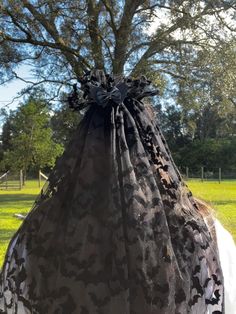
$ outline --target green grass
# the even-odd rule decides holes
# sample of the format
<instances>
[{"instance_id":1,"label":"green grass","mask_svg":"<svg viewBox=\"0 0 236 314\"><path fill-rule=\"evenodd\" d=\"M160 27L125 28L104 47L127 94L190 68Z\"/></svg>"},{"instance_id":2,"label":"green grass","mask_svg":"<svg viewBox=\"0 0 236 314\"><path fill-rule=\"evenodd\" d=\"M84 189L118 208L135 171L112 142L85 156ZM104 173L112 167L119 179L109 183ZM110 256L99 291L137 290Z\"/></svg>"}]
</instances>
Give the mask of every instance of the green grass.
<instances>
[{"instance_id":1,"label":"green grass","mask_svg":"<svg viewBox=\"0 0 236 314\"><path fill-rule=\"evenodd\" d=\"M13 191L0 191L0 266L1 266L7 246L11 237L19 227L22 221L12 216L15 213L27 213L31 207L39 191L38 185L37 181L28 181L25 187L20 192L19 190ZM194 195L208 201L216 211L216 216L222 223L232 234L236 241L236 181L224 181L220 184L217 182L207 182L193 181L186 182Z\"/></svg>"},{"instance_id":2,"label":"green grass","mask_svg":"<svg viewBox=\"0 0 236 314\"><path fill-rule=\"evenodd\" d=\"M215 181L201 182L196 180L192 180L186 183L194 195L206 201L212 206L215 211L215 215L221 222L224 226L233 236L236 242L236 181L222 181L219 185L219 183Z\"/></svg>"},{"instance_id":3,"label":"green grass","mask_svg":"<svg viewBox=\"0 0 236 314\"><path fill-rule=\"evenodd\" d=\"M38 186L38 181L28 181L25 187L21 190L11 190L13 191L0 190L0 269L2 264L2 263L9 241L22 222L22 221L12 216L16 213L19 214L19 213L24 214L28 212L40 190Z\"/></svg>"}]
</instances>

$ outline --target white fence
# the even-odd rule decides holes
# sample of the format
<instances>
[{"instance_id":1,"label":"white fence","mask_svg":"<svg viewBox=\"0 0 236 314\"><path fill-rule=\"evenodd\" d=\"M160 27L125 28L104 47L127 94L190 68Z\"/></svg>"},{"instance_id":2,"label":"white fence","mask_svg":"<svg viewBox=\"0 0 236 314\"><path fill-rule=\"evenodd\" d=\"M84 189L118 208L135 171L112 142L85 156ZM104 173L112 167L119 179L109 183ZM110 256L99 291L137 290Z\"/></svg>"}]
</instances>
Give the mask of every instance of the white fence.
<instances>
[{"instance_id":1,"label":"white fence","mask_svg":"<svg viewBox=\"0 0 236 314\"><path fill-rule=\"evenodd\" d=\"M0 175L0 190L21 190L23 185L23 175L21 170L17 172L8 171Z\"/></svg>"}]
</instances>

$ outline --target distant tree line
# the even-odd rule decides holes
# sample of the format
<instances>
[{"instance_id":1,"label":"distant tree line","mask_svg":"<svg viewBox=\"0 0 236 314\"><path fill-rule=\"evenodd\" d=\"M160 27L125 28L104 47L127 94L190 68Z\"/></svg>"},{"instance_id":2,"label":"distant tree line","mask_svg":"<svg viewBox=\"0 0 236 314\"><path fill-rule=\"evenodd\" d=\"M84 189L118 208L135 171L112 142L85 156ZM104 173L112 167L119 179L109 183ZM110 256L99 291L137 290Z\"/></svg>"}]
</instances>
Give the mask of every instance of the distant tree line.
<instances>
[{"instance_id":1,"label":"distant tree line","mask_svg":"<svg viewBox=\"0 0 236 314\"><path fill-rule=\"evenodd\" d=\"M50 169L54 166L56 158L62 154L71 137L78 125L81 118L81 113L72 111L65 102L53 109L51 104L45 100L44 91L36 90L31 94L19 106L17 109L5 114L0 143L0 172L4 172L8 170L17 170L22 169L24 174L24 179L29 174L36 174L39 169L46 172L50 172ZM154 107L157 113L157 121L161 126L176 163L180 167L188 167L192 169L199 169L203 166L210 170L213 167L219 167L236 171L236 142L235 121L233 117L225 115L224 119L220 116L220 112L217 114L211 106L205 108L210 112L192 111L187 116L184 107L173 105L163 106L153 103ZM231 118L231 123L226 129L226 122Z\"/></svg>"},{"instance_id":2,"label":"distant tree line","mask_svg":"<svg viewBox=\"0 0 236 314\"><path fill-rule=\"evenodd\" d=\"M203 50L194 52L187 48L183 57L186 62L191 64L191 66L183 66L183 72L186 76L186 80L177 79L177 83L172 81L167 84L162 96L162 106L159 106L159 115L160 123L162 127L177 164L182 167L188 166L194 169L204 166L208 168L217 167L228 169L236 170L236 39L224 44L214 51L205 51ZM167 102L171 99L173 103Z\"/></svg>"},{"instance_id":3,"label":"distant tree line","mask_svg":"<svg viewBox=\"0 0 236 314\"><path fill-rule=\"evenodd\" d=\"M226 123L224 120L220 120L218 116L213 116L209 113L208 118L205 116L203 120L202 116L196 117L195 123L194 136L192 133L192 121L185 116L183 110L173 105L163 112L157 109L160 124L162 128L168 144L170 148L176 163L181 169L188 167L193 170L196 171L203 167L207 169L220 168L236 172L236 143L235 120L232 119L231 128L226 133ZM202 128L207 128L208 132L203 136ZM219 134L222 127L224 130L223 134ZM203 121L197 121L201 119Z\"/></svg>"},{"instance_id":4,"label":"distant tree line","mask_svg":"<svg viewBox=\"0 0 236 314\"><path fill-rule=\"evenodd\" d=\"M9 170L16 171L23 170L24 180L29 173L35 175L39 169L49 172L54 165L56 158L62 154L64 150L64 145L68 142L72 130L79 119L79 115L71 112L64 108L52 114L51 108L50 104L46 101L40 90L39 94L35 89L34 94L30 94L23 103L21 103L17 109L5 114L5 121L3 125L0 144L0 171L3 172Z\"/></svg>"}]
</instances>

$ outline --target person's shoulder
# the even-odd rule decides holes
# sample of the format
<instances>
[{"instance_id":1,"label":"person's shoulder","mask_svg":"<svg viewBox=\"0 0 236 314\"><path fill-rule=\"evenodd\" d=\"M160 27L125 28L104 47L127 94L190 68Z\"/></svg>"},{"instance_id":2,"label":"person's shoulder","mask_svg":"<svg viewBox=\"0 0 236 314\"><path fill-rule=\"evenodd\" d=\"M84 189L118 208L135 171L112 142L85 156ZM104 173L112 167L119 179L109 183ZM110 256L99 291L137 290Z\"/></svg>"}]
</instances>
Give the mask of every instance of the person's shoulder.
<instances>
[{"instance_id":1,"label":"person's shoulder","mask_svg":"<svg viewBox=\"0 0 236 314\"><path fill-rule=\"evenodd\" d=\"M224 279L225 301L225 314L236 314L236 305L235 307L236 301L236 248L234 240L232 236L228 230L223 226L219 220L215 219L215 226L217 242L219 253L220 261Z\"/></svg>"},{"instance_id":2,"label":"person's shoulder","mask_svg":"<svg viewBox=\"0 0 236 314\"><path fill-rule=\"evenodd\" d=\"M235 243L233 238L229 231L226 229L218 219L215 219L215 226L216 234L218 245L218 247L221 243L225 245L224 246L223 249L227 249L231 248L236 249Z\"/></svg>"},{"instance_id":3,"label":"person's shoulder","mask_svg":"<svg viewBox=\"0 0 236 314\"><path fill-rule=\"evenodd\" d=\"M215 227L217 243L219 251L221 261L227 264L229 263L231 264L235 264L236 267L236 248L234 240L231 234L230 233L222 224L218 219L215 219Z\"/></svg>"}]
</instances>

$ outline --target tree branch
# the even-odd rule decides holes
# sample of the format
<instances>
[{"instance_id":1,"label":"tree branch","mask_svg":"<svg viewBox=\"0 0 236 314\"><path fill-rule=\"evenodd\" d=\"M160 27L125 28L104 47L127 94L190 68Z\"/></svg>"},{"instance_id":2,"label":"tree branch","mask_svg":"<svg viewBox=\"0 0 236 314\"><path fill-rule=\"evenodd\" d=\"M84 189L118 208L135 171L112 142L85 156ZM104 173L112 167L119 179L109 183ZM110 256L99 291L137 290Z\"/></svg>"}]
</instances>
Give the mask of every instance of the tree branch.
<instances>
[{"instance_id":1,"label":"tree branch","mask_svg":"<svg viewBox=\"0 0 236 314\"><path fill-rule=\"evenodd\" d=\"M236 33L234 32L236 32L236 28L231 27L226 23L225 23L224 19L220 16L220 12L216 12L216 15L217 17L220 21L224 27L225 27L232 32Z\"/></svg>"},{"instance_id":2,"label":"tree branch","mask_svg":"<svg viewBox=\"0 0 236 314\"><path fill-rule=\"evenodd\" d=\"M45 77L43 80L35 82L25 79L19 76L18 75L16 72L12 71L12 72L14 76L14 78L18 79L22 81L27 84L31 84L33 86L41 85L43 83L51 83L65 85L69 86L73 86L73 84L68 82L65 80L62 81L58 80L46 79Z\"/></svg>"},{"instance_id":3,"label":"tree branch","mask_svg":"<svg viewBox=\"0 0 236 314\"><path fill-rule=\"evenodd\" d=\"M110 22L108 22L113 31L114 34L118 33L117 32L117 28L115 22L115 21L112 9L110 5L106 0L102 0L102 2L106 9L109 14L110 18Z\"/></svg>"},{"instance_id":4,"label":"tree branch","mask_svg":"<svg viewBox=\"0 0 236 314\"><path fill-rule=\"evenodd\" d=\"M3 12L7 13L10 17L14 25L20 29L26 36L27 39L29 39L27 40L32 39L32 34L28 31L30 30L27 30L18 23L17 18L15 18L13 14L9 11L11 10L4 9Z\"/></svg>"},{"instance_id":5,"label":"tree branch","mask_svg":"<svg viewBox=\"0 0 236 314\"><path fill-rule=\"evenodd\" d=\"M135 66L131 74L132 75L134 75L141 70L143 66L151 56L162 51L166 46L170 45L170 42L168 43L167 37L172 33L178 29L180 29L185 26L188 26L189 22L194 23L201 17L205 15L212 14L211 10L210 12L208 11L213 9L212 8L211 3L208 3L204 9L199 13L195 16L193 17L189 14L185 13L183 17L177 18L176 22L167 29L156 34L155 39L151 42L149 47L139 60L138 62Z\"/></svg>"},{"instance_id":6,"label":"tree branch","mask_svg":"<svg viewBox=\"0 0 236 314\"><path fill-rule=\"evenodd\" d=\"M91 47L93 58L95 63L95 67L98 69L103 69L104 71L104 62L102 50L102 45L101 38L99 35L99 28L98 21L99 15L101 8L101 1L98 6L93 0L87 0L87 4L88 22L88 28L91 41Z\"/></svg>"},{"instance_id":7,"label":"tree branch","mask_svg":"<svg viewBox=\"0 0 236 314\"><path fill-rule=\"evenodd\" d=\"M44 27L48 34L53 38L55 42L55 46L54 47L61 50L69 63L70 63L77 76L79 76L83 74L82 70L86 70L88 66L87 62L85 61L83 57L77 55L79 58L81 62L81 68L78 67L78 62L74 55L74 49L72 49L66 45L62 37L60 37L53 20L49 21L43 15L38 12L30 2L26 0L22 0L22 1L24 5L39 23ZM32 40L28 40L31 41L32 43ZM52 43L49 44L52 45Z\"/></svg>"},{"instance_id":8,"label":"tree branch","mask_svg":"<svg viewBox=\"0 0 236 314\"><path fill-rule=\"evenodd\" d=\"M114 74L121 74L123 73L124 65L126 60L126 56L130 34L132 26L132 21L134 16L137 9L143 2L144 1L138 0L126 0L125 3L122 17L121 18L120 24L119 28L115 34L115 44L114 55L113 70Z\"/></svg>"},{"instance_id":9,"label":"tree branch","mask_svg":"<svg viewBox=\"0 0 236 314\"><path fill-rule=\"evenodd\" d=\"M158 71L163 73L171 75L172 77L184 80L186 80L186 76L181 75L168 70L163 69L159 69Z\"/></svg>"}]
</instances>

